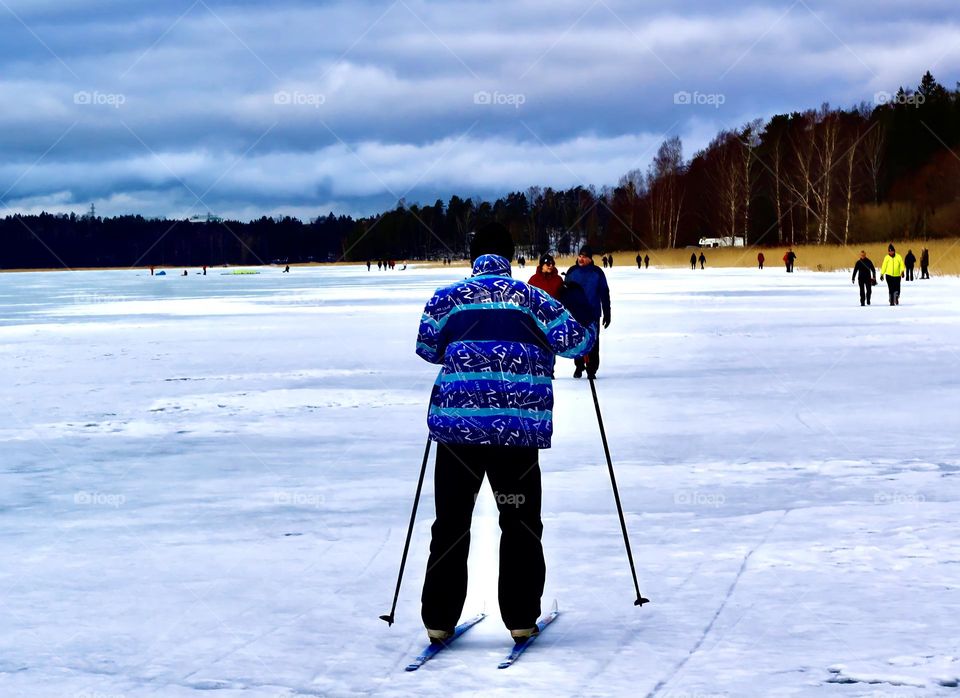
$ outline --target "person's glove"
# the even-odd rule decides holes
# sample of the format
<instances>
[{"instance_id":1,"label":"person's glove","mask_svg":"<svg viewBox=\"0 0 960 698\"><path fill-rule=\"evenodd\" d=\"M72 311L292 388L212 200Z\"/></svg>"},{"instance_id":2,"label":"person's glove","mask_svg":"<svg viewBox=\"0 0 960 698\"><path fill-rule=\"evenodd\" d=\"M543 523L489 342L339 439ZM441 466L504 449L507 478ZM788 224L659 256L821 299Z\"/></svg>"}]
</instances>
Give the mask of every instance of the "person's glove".
<instances>
[{"instance_id":1,"label":"person's glove","mask_svg":"<svg viewBox=\"0 0 960 698\"><path fill-rule=\"evenodd\" d=\"M608 328L610 324L610 316L608 315L603 318L602 325L604 329Z\"/></svg>"},{"instance_id":2,"label":"person's glove","mask_svg":"<svg viewBox=\"0 0 960 698\"><path fill-rule=\"evenodd\" d=\"M880 276L880 281L883 281L884 280L884 276L882 273Z\"/></svg>"}]
</instances>

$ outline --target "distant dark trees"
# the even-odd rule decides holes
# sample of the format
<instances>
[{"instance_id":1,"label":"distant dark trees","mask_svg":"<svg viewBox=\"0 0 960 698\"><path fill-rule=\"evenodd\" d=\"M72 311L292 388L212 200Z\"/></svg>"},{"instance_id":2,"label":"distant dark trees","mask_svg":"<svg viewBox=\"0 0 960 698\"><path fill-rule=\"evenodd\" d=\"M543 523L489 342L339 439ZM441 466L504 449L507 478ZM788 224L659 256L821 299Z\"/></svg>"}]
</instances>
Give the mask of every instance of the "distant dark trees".
<instances>
[{"instance_id":1,"label":"distant dark trees","mask_svg":"<svg viewBox=\"0 0 960 698\"><path fill-rule=\"evenodd\" d=\"M614 187L574 187L563 190L537 186L492 201L455 196L426 205L399 202L393 210L358 219L330 214L307 223L291 218L264 218L246 223L152 220L133 215L107 219L68 215L10 216L0 221L0 268L160 265L193 266L204 264L386 259L416 259L466 256L472 231L492 219L505 224L514 235L518 253L532 258L546 249L569 254L585 241L602 251L694 245L700 237L744 236L749 244L852 243L918 236L933 237L960 234L960 83L951 91L926 72L916 89L902 89L851 109L821 108L773 116L766 124L759 120L718 134L708 146L685 162L679 137L664 141L646 172L627 172Z\"/></svg>"}]
</instances>

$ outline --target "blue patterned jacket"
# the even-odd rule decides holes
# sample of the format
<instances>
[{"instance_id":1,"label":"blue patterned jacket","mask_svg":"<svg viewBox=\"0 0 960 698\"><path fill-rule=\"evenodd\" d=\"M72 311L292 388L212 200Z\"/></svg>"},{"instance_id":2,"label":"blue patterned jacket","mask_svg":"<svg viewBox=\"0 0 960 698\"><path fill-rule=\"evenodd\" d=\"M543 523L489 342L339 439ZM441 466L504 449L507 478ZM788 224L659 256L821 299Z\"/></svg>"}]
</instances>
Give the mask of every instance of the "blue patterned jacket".
<instances>
[{"instance_id":1,"label":"blue patterned jacket","mask_svg":"<svg viewBox=\"0 0 960 698\"><path fill-rule=\"evenodd\" d=\"M596 329L582 327L559 302L537 288L510 277L510 262L497 255L482 255L475 261L472 277L438 290L426 305L420 326L416 354L442 367L432 392L427 422L432 440L443 443L549 448L553 429L552 422L553 395L551 375L555 353L570 358L588 353L596 339Z\"/></svg>"}]
</instances>

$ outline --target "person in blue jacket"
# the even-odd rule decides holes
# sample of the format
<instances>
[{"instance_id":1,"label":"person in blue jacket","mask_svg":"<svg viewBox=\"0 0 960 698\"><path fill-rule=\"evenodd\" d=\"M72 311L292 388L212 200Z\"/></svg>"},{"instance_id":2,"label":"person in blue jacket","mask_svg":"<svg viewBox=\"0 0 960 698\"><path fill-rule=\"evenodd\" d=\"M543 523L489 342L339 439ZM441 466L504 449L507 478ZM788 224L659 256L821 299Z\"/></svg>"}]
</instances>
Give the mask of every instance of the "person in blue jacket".
<instances>
[{"instance_id":1,"label":"person in blue jacket","mask_svg":"<svg viewBox=\"0 0 960 698\"><path fill-rule=\"evenodd\" d=\"M551 371L555 353L570 358L589 352L597 331L580 325L560 303L541 290L510 277L514 247L510 233L495 222L477 231L471 244L472 276L437 291L424 308L415 352L426 361L442 366L433 388L427 420L431 439L438 444L434 476L436 513L421 601L421 616L432 644L450 639L465 604L472 510L485 474L489 481L500 513L499 603L502 619L517 642L535 634L545 580L545 565L542 544L540 450L551 447L553 397Z\"/></svg>"},{"instance_id":2,"label":"person in blue jacket","mask_svg":"<svg viewBox=\"0 0 960 698\"><path fill-rule=\"evenodd\" d=\"M599 326L602 317L602 328L609 328L611 315L609 288L604 272L594 264L592 250L589 245L585 245L580 249L577 259L577 263L566 272L565 279L566 283L574 283L582 288L593 310L592 325L597 335L597 339L587 356L581 355L575 359L575 367L574 378L581 378L585 369L589 378L595 378L599 365Z\"/></svg>"}]
</instances>

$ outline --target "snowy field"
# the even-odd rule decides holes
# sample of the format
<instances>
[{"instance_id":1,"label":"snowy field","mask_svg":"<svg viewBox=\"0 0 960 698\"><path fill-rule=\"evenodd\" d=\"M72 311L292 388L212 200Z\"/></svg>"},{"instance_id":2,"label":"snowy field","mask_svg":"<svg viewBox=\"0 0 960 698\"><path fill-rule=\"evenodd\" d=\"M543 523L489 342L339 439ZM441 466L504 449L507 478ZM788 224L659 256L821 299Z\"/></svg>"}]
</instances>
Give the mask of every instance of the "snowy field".
<instances>
[{"instance_id":1,"label":"snowy field","mask_svg":"<svg viewBox=\"0 0 960 698\"><path fill-rule=\"evenodd\" d=\"M496 507L487 488L475 515L468 614L485 607L492 616L417 674L402 669L424 644L418 607L433 508L427 485L394 627L377 618L388 611L424 445L426 401L437 369L413 355L419 313L434 288L466 275L466 268L381 272L342 267L262 271L261 275L152 278L142 271L0 274L0 454L0 696L111 698L142 696L566 695L701 698L712 696L960 696L960 451L960 278L906 283L901 307L889 308L881 285L874 307L861 308L848 274L744 270L613 270L613 326L603 334L599 393L647 606L633 608L634 595L587 382L572 380L572 361L558 361L555 448L543 454L547 603L558 598L562 616L515 667L495 669L511 642L496 613Z\"/></svg>"}]
</instances>

